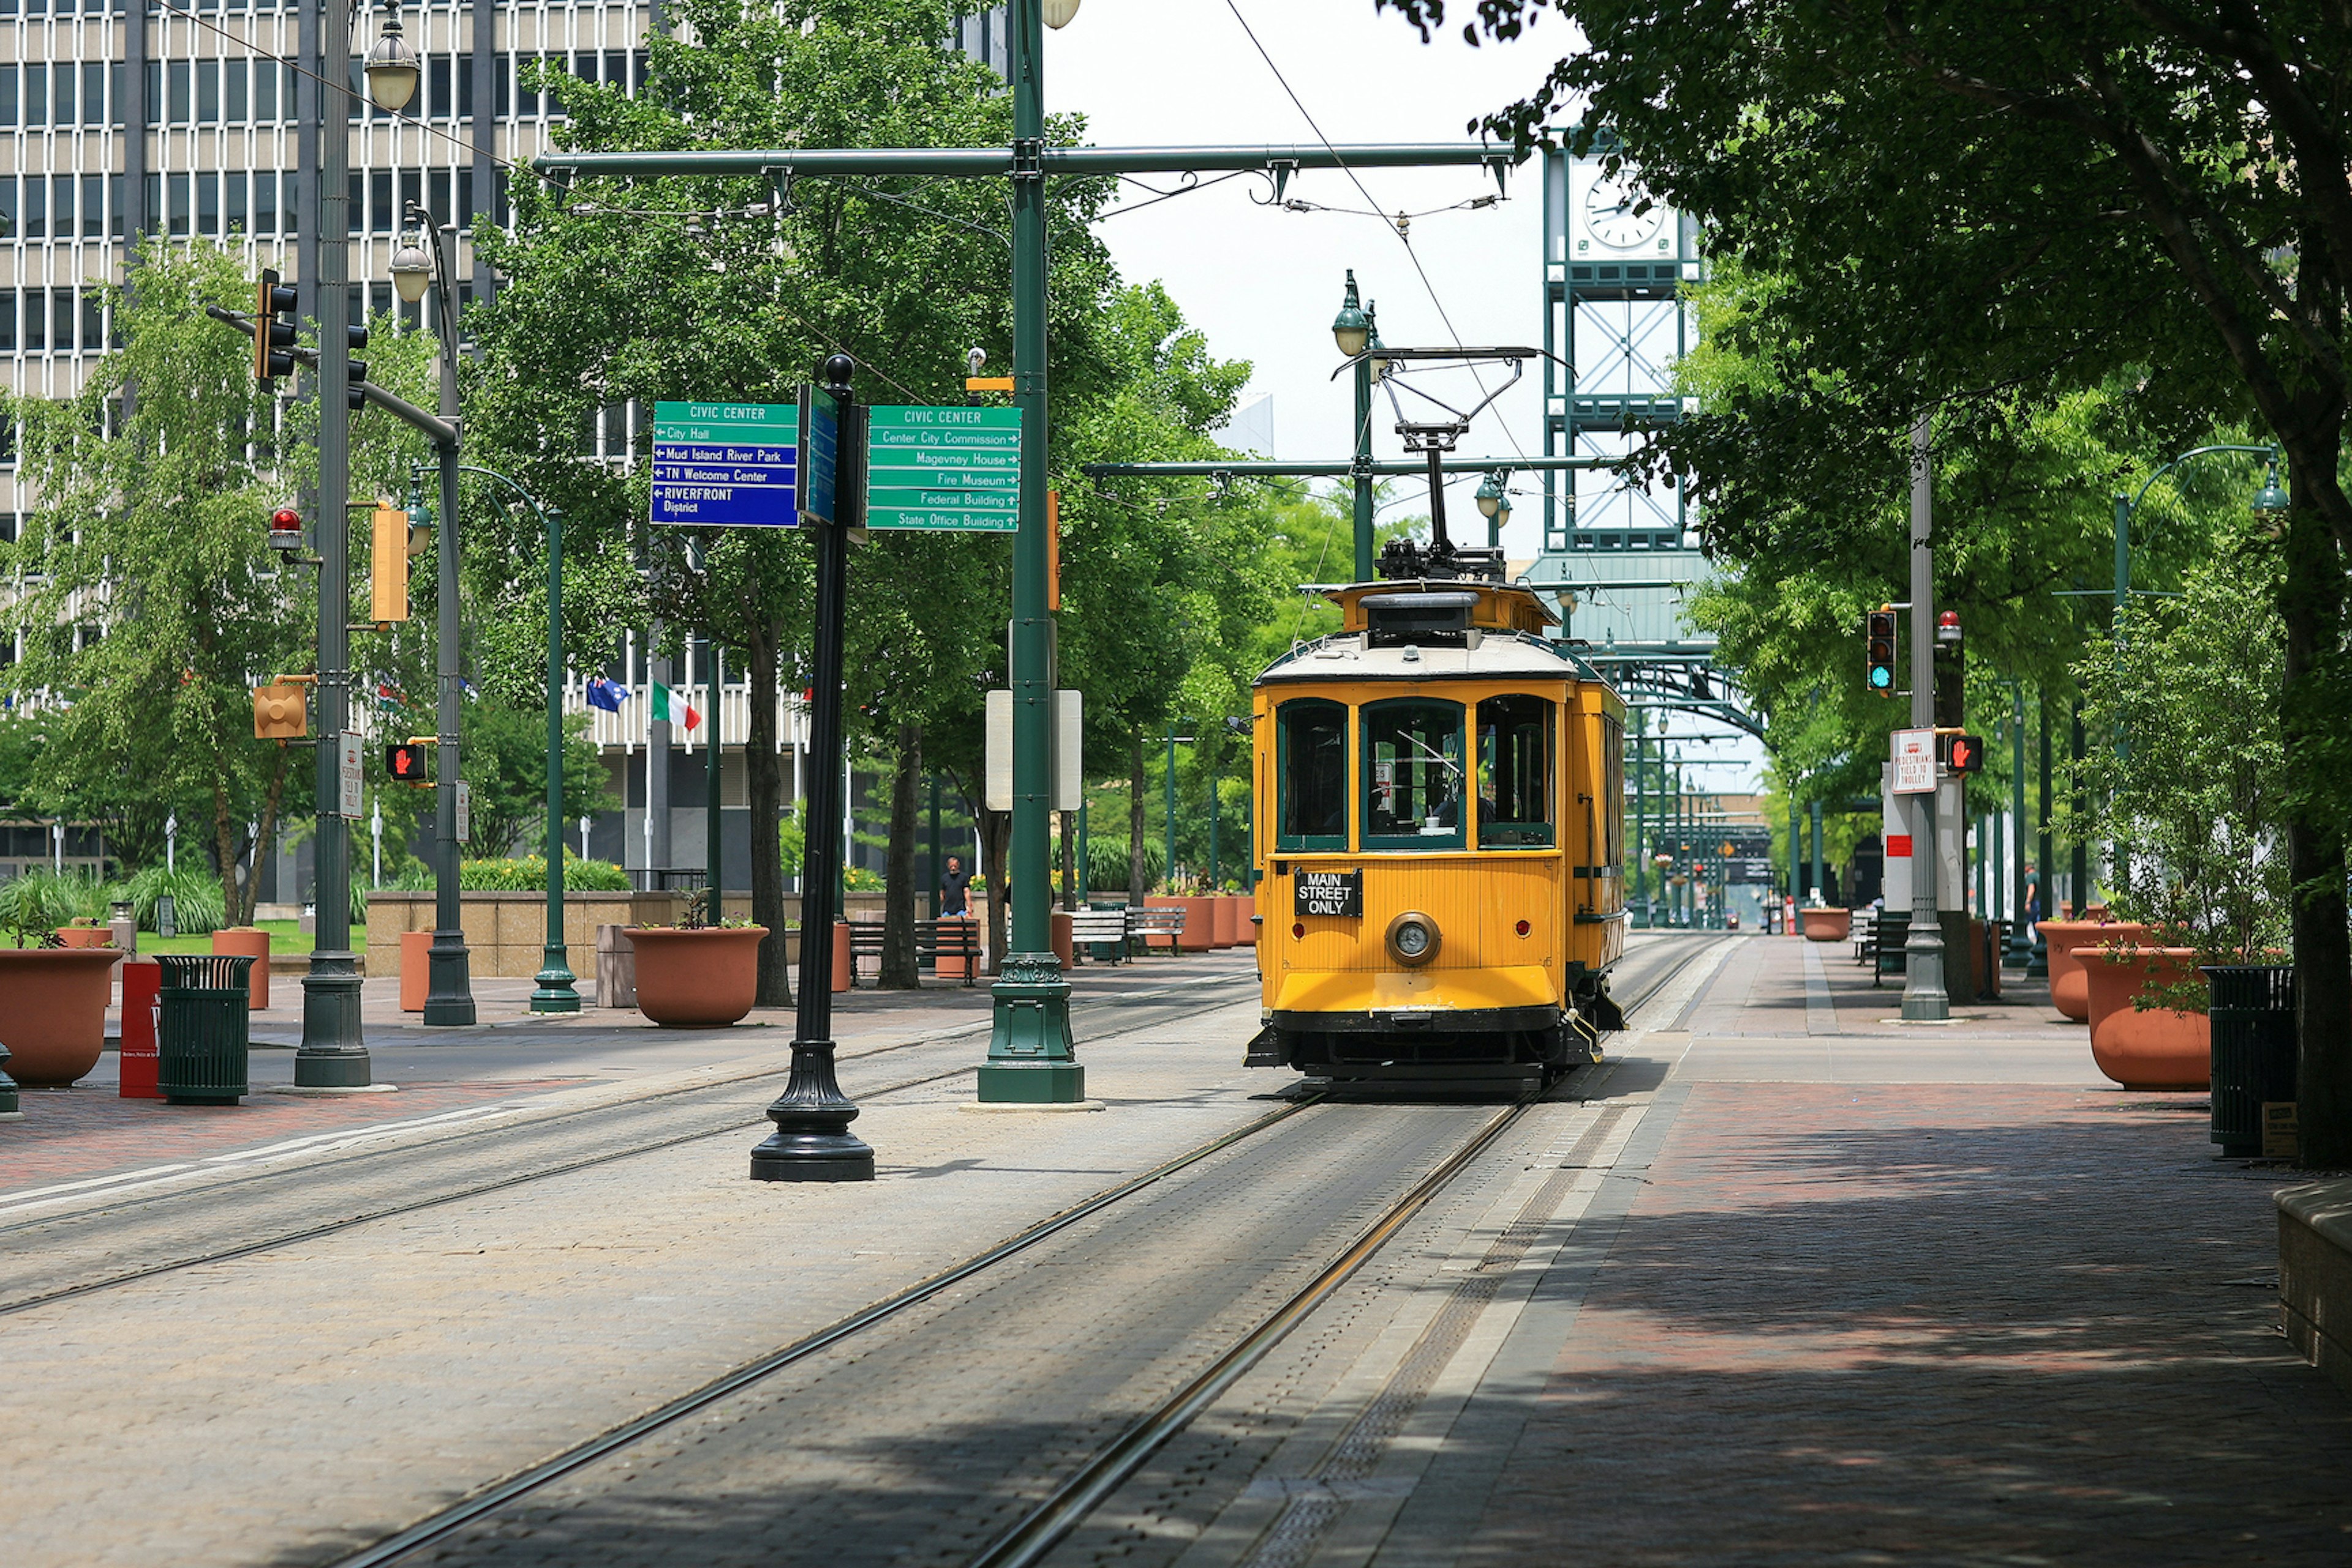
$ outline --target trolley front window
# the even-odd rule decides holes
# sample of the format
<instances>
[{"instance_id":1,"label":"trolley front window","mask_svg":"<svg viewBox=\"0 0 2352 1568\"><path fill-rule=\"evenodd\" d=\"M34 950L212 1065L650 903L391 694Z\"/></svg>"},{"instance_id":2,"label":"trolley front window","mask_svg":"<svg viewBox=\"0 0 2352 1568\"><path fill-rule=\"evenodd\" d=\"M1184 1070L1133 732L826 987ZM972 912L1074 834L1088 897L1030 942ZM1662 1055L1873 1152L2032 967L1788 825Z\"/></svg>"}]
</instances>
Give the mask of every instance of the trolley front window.
<instances>
[{"instance_id":1,"label":"trolley front window","mask_svg":"<svg viewBox=\"0 0 2352 1568\"><path fill-rule=\"evenodd\" d=\"M1479 807L1478 842L1483 848L1550 847L1555 844L1553 741L1555 704L1542 696L1515 694L1482 700L1476 710Z\"/></svg>"},{"instance_id":2,"label":"trolley front window","mask_svg":"<svg viewBox=\"0 0 2352 1568\"><path fill-rule=\"evenodd\" d=\"M1461 704L1409 699L1368 705L1362 710L1362 753L1364 771L1364 847L1369 849L1458 849L1464 846L1463 799L1465 780L1464 713Z\"/></svg>"},{"instance_id":3,"label":"trolley front window","mask_svg":"<svg viewBox=\"0 0 2352 1568\"><path fill-rule=\"evenodd\" d=\"M1346 754L1347 709L1335 701L1303 700L1284 703L1277 710L1277 785L1276 848L1286 851L1343 850L1347 847L1347 777Z\"/></svg>"}]
</instances>

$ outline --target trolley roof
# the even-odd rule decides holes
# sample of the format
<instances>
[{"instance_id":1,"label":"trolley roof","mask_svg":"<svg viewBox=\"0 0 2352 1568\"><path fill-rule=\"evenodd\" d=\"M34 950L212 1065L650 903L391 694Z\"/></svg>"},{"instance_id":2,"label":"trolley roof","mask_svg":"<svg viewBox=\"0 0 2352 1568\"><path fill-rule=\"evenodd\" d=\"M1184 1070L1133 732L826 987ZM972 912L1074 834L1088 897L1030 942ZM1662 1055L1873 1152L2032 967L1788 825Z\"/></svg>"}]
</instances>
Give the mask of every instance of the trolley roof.
<instances>
[{"instance_id":1,"label":"trolley roof","mask_svg":"<svg viewBox=\"0 0 2352 1568\"><path fill-rule=\"evenodd\" d=\"M1541 635L1559 621L1529 588L1448 578L1313 586L1342 607L1342 628L1335 634L1296 647L1267 668L1255 682L1471 679L1601 680L1593 668Z\"/></svg>"}]
</instances>

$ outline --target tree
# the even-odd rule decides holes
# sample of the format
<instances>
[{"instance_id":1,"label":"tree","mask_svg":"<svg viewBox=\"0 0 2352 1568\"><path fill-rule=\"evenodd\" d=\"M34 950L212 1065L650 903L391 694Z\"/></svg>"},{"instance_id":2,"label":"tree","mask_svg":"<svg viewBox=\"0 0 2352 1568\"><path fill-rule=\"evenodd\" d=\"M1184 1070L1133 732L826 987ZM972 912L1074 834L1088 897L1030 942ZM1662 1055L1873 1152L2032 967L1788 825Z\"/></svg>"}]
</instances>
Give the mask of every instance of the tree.
<instances>
[{"instance_id":1,"label":"tree","mask_svg":"<svg viewBox=\"0 0 2352 1568\"><path fill-rule=\"evenodd\" d=\"M2302 1158L2318 1166L2352 1163L2352 959L2345 893L2346 562L2352 516L2339 466L2348 399L2344 314L2352 282L2352 35L2336 12L2234 0L2211 14L2158 4L2054 9L2023 1L1886 6L1869 18L1795 0L1481 0L1469 35L1515 39L1546 9L1571 20L1590 47L1556 63L1541 90L1481 122L1524 146L1573 98L1586 106L1581 146L1612 145L1650 192L1703 217L1717 252L1789 284L1767 307L1788 368L1769 420L1750 420L1748 450L1774 453L1791 492L1885 489L1898 438L1922 413L2081 391L2128 375L2149 427L2179 442L2218 423L2257 420L2286 450L2293 506L2275 549L2285 641L2282 728L2290 793L2284 815L2294 883ZM1662 435L1648 463L1711 487L1742 482L1713 459L1723 425ZM1444 0L1379 0L1426 29L1444 22Z\"/></svg>"},{"instance_id":2,"label":"tree","mask_svg":"<svg viewBox=\"0 0 2352 1568\"><path fill-rule=\"evenodd\" d=\"M486 356L467 384L472 434L502 452L529 488L564 510L583 552L600 561L599 587L566 615L575 647L603 653L614 627L653 617L709 635L745 657L752 693L749 744L754 918L782 928L778 824L783 801L773 717L780 683L805 681L808 552L791 531L724 532L693 550L646 529L648 471L593 461L579 438L611 409L637 408L641 456L651 404L665 398L785 403L824 354L843 350L858 359L860 387L918 405L959 399L965 347L1005 348L1011 339L999 189L982 183L886 179L803 182L781 212L764 180L581 181L562 191L519 190L512 238L487 237L483 250L513 281L476 320ZM788 0L781 5L690 0L677 11L681 35L651 40L646 82L635 99L541 70L566 106L568 145L584 149L1003 144L1010 138L1010 105L989 70L940 46L957 9L943 0ZM851 701L873 731L895 738L900 723L922 723L1000 637L1003 541L877 537L852 560ZM1109 264L1086 226L1108 195L1107 182L1057 180L1052 190L1054 377L1057 397L1083 399L1103 378L1087 353ZM784 998L782 943L763 948L761 1000Z\"/></svg>"},{"instance_id":3,"label":"tree","mask_svg":"<svg viewBox=\"0 0 2352 1568\"><path fill-rule=\"evenodd\" d=\"M66 400L7 397L5 413L24 427L19 476L37 500L6 558L24 584L14 608L26 635L26 657L4 676L12 699L44 731L29 793L50 811L112 818L138 857L161 853L164 816L179 808L207 831L233 921L250 920L259 872L282 822L306 796L312 754L254 738L250 688L278 674L313 669L314 579L285 563L267 545L268 512L299 489L305 464L314 461L310 405L259 396L247 340L203 315L205 304L250 308L250 282L216 247L173 246L151 237L133 257L128 288L105 291L121 348L97 362L82 389ZM386 442L361 447L359 472L387 464ZM383 368L395 385L415 365L394 347Z\"/></svg>"}]
</instances>

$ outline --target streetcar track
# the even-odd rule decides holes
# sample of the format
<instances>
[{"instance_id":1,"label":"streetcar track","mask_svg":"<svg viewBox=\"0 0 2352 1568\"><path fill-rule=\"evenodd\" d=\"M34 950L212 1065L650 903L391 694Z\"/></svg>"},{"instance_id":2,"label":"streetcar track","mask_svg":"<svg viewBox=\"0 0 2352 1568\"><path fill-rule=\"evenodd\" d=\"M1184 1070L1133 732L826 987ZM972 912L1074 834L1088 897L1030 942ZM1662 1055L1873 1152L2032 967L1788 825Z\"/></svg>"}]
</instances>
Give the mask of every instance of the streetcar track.
<instances>
[{"instance_id":1,"label":"streetcar track","mask_svg":"<svg viewBox=\"0 0 2352 1568\"><path fill-rule=\"evenodd\" d=\"M731 1119L723 1124L583 1157L200 1254L155 1263L0 1302L0 1318L195 1268L205 1267L325 1237L363 1225L403 1216L698 1142L745 1131L759 1125L761 1116ZM587 1108L528 1123L533 1131L587 1115L635 1110L654 1100L740 1089L746 1083L789 1073L789 1066L716 1084L689 1086L614 1106ZM976 1073L981 1063L967 1063L946 1070L861 1091L866 1101ZM1100 1044L1164 1025L1169 1019L1158 1016L1087 1037L1080 1045ZM113 1215L114 1209L100 1209L67 1216L49 1216L0 1228L0 1233ZM126 1206L207 1195L215 1187L150 1194ZM857 1060L937 1041L936 1036L861 1053ZM376 1158L390 1151L375 1149L332 1163L337 1167ZM300 1171L272 1173L272 1176L316 1176L320 1166L305 1166ZM1193 1011L1205 997L1187 997L1181 1010ZM1197 988L1211 994L1227 983L1220 980ZM1254 975L1234 977L1256 982Z\"/></svg>"},{"instance_id":2,"label":"streetcar track","mask_svg":"<svg viewBox=\"0 0 2352 1568\"><path fill-rule=\"evenodd\" d=\"M1006 1568L1034 1563L1271 1350L1526 1112L1559 1085L1522 1094L1393 1203L1325 1268L1187 1384L1131 1426L972 1561L972 1568ZM334 1560L330 1568L380 1568L436 1542L773 1373L875 1326L1174 1173L1327 1100L1317 1089L1295 1102L1084 1201L955 1266L535 1465L523 1468L357 1552ZM1696 941L1623 1009L1629 1018L1720 941Z\"/></svg>"}]
</instances>

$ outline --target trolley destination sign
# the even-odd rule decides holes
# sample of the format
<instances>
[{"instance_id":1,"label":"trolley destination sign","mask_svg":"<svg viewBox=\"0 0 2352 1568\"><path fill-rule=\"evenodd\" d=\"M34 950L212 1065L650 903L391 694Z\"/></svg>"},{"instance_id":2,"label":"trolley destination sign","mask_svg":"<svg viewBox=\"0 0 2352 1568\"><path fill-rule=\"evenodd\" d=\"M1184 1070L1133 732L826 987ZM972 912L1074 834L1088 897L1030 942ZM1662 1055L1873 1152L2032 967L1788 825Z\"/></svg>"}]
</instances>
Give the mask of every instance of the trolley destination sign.
<instances>
[{"instance_id":1,"label":"trolley destination sign","mask_svg":"<svg viewBox=\"0 0 2352 1568\"><path fill-rule=\"evenodd\" d=\"M869 410L867 525L872 528L1013 532L1017 529L1023 428L1019 408L877 405Z\"/></svg>"},{"instance_id":2,"label":"trolley destination sign","mask_svg":"<svg viewBox=\"0 0 2352 1568\"><path fill-rule=\"evenodd\" d=\"M800 413L797 406L661 401L656 404L651 490L651 522L707 527L797 527L797 451Z\"/></svg>"},{"instance_id":3,"label":"trolley destination sign","mask_svg":"<svg viewBox=\"0 0 2352 1568\"><path fill-rule=\"evenodd\" d=\"M1294 880L1294 916L1360 917L1362 912L1362 870L1323 870L1300 868Z\"/></svg>"}]
</instances>

